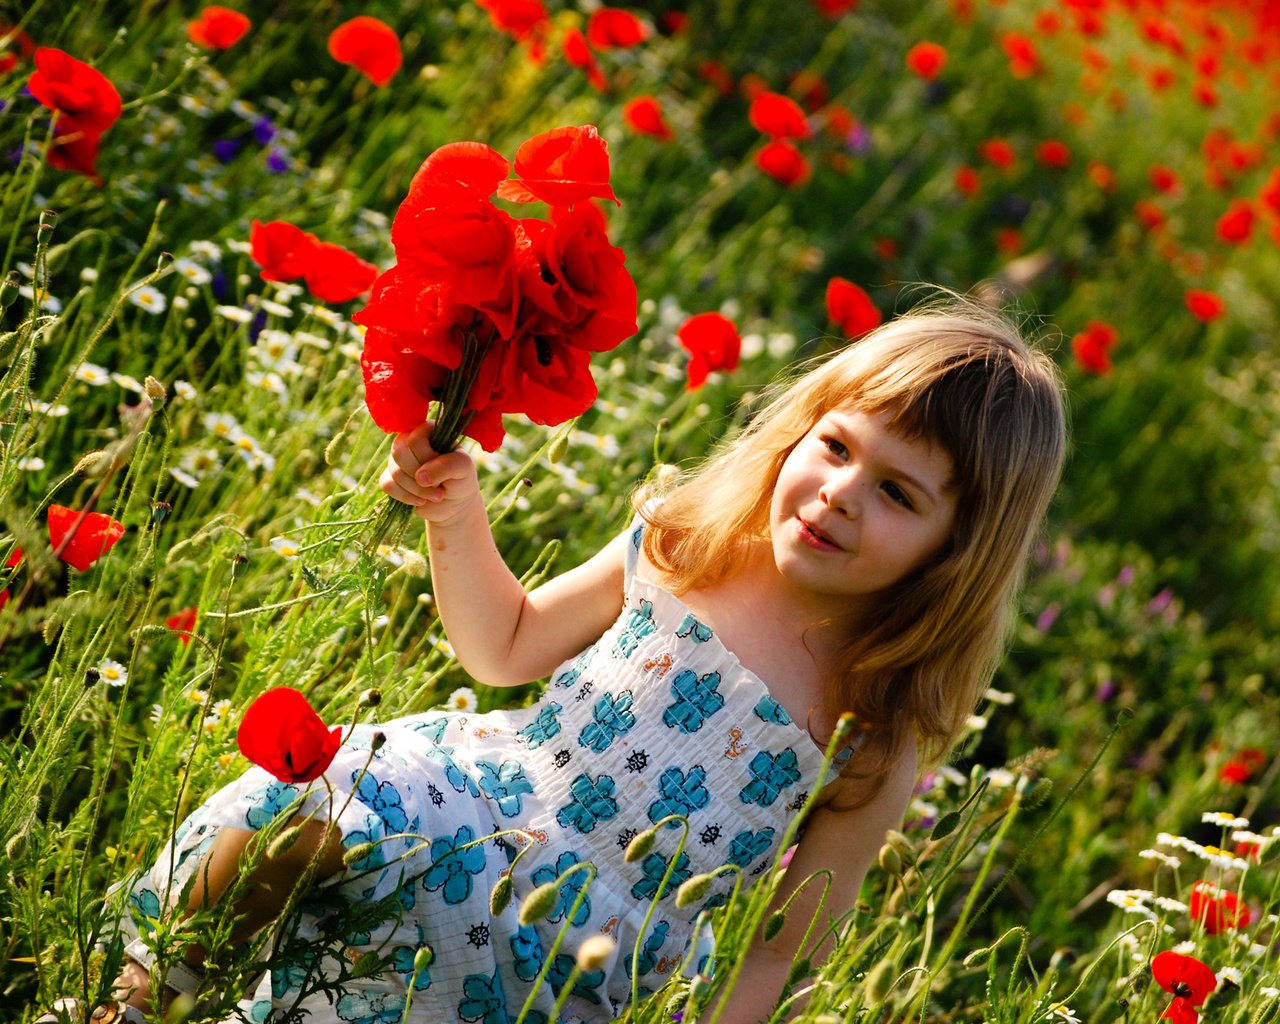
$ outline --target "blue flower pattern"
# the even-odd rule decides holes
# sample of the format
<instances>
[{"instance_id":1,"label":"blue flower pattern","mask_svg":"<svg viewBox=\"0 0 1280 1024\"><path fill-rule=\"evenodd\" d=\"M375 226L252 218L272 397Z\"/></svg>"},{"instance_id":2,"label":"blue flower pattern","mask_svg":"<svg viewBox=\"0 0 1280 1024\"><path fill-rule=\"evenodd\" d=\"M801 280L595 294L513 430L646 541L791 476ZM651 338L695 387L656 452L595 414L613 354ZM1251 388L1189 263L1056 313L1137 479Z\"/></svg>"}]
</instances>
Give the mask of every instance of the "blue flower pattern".
<instances>
[{"instance_id":1,"label":"blue flower pattern","mask_svg":"<svg viewBox=\"0 0 1280 1024\"><path fill-rule=\"evenodd\" d=\"M624 691L617 695L606 693L599 698L593 708L593 721L586 725L579 736L579 744L598 753L603 753L616 738L624 735L637 723L631 708L634 700L630 691Z\"/></svg>"},{"instance_id":2,"label":"blue flower pattern","mask_svg":"<svg viewBox=\"0 0 1280 1024\"><path fill-rule=\"evenodd\" d=\"M770 864L799 795L818 789L821 754L776 699L727 652L713 631L671 594L633 576L644 529L637 527L630 538L624 607L605 636L554 671L543 697L528 708L484 714L434 712L381 723L386 743L370 758L374 726L357 726L329 777L341 781L334 796L253 774L216 820L200 809L185 822L175 849L173 882L166 882L164 861L134 883L127 908L138 932L163 916L161 892L176 900L221 826L261 828L292 807L341 813L342 842L347 851L370 841L374 848L345 869L347 881L317 891L298 905L348 962L372 950L386 966L377 978L349 978L337 992L311 991L302 1000L313 1016L351 1024L389 1024L403 1016L407 986L413 985L410 1022L457 1020L472 1024L513 1024L541 971L547 979L525 1018L531 1024L550 1024L555 989L563 988L572 970L574 943L598 931L625 936L635 911L656 900L661 906L637 953L626 938L610 966L578 976L564 1014L570 1019L617 1015L626 1007L635 952L640 993L659 989L682 959L705 962L688 944L696 907L674 908L673 894L692 874L731 864L754 876ZM560 883L554 904L542 920L520 926L516 913L520 897L496 918L489 911L489 893L502 872L514 872L520 894L587 862L601 870L602 885L580 867ZM279 964L247 1013L258 1024L285 1018L308 983L302 966ZM671 815L693 818L687 846L677 854L673 829L635 864L620 858L629 834ZM392 908L393 926L343 920L335 894ZM425 945L436 953L415 979L413 960ZM550 957L554 935L567 925L572 939ZM731 876L701 906L722 904ZM525 835L493 836L516 827Z\"/></svg>"}]
</instances>

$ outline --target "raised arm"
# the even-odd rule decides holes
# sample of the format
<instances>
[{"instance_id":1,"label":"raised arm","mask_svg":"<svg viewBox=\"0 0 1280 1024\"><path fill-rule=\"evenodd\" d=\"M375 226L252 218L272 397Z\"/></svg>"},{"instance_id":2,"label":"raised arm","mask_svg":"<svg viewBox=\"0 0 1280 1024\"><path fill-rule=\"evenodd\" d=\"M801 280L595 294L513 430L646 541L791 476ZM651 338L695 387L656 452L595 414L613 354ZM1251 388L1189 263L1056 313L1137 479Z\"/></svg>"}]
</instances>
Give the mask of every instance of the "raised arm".
<instances>
[{"instance_id":1,"label":"raised arm","mask_svg":"<svg viewBox=\"0 0 1280 1024\"><path fill-rule=\"evenodd\" d=\"M626 534L619 535L587 561L528 593L505 563L494 542L472 458L460 450L437 456L429 446L430 424L396 437L388 465L379 482L384 492L414 507L415 514L426 521L434 596L446 632L462 667L480 683L497 686L517 685L545 676L564 660L588 646L614 621L622 607Z\"/></svg>"},{"instance_id":2,"label":"raised arm","mask_svg":"<svg viewBox=\"0 0 1280 1024\"><path fill-rule=\"evenodd\" d=\"M831 886L822 913L809 938L810 944L822 935L829 923L855 906L866 874L882 847L887 831L900 825L916 780L917 761L914 744L910 744L872 800L864 806L849 810L838 809L847 798L844 794L813 811L766 916L766 921L810 875L825 869L831 871ZM806 930L815 916L824 881L821 875L805 886L788 907L782 929L768 942L758 933L748 950L736 986L722 1001L725 1005L718 1024L752 1024L769 1019L795 960L799 957ZM834 950L834 938L828 938L815 950L803 950L816 969ZM805 1002L798 999L789 1018L798 1015ZM856 787L856 780L841 781L832 785ZM717 972L732 970L733 964L717 964ZM714 1018L714 1012L706 1013L707 1020Z\"/></svg>"}]
</instances>

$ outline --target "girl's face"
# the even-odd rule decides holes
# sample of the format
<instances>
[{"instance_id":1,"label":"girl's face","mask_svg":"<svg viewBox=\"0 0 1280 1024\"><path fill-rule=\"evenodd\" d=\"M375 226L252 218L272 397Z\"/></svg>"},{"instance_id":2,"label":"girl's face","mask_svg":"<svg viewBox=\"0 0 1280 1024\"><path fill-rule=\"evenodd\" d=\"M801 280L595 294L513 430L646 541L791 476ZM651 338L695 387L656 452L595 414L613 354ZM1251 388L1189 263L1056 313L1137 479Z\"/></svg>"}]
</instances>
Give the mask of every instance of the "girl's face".
<instances>
[{"instance_id":1,"label":"girl's face","mask_svg":"<svg viewBox=\"0 0 1280 1024\"><path fill-rule=\"evenodd\" d=\"M953 461L944 450L925 441L908 441L887 426L888 413L872 414L852 408L831 409L787 455L774 489L770 509L770 530L775 566L792 595L824 617L856 616L880 593L935 556L951 536L957 500L950 487Z\"/></svg>"}]
</instances>

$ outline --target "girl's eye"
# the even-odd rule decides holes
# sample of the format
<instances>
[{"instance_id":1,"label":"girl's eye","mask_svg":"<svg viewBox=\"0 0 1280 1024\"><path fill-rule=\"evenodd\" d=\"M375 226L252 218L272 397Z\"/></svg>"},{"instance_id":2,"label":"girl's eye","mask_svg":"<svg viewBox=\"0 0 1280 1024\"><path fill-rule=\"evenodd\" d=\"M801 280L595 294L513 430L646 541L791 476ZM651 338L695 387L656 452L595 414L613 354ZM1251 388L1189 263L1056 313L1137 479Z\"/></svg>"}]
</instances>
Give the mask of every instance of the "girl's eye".
<instances>
[{"instance_id":1,"label":"girl's eye","mask_svg":"<svg viewBox=\"0 0 1280 1024\"><path fill-rule=\"evenodd\" d=\"M899 486L892 482L885 482L882 486L885 493L889 496L891 500L907 509L914 509L909 497Z\"/></svg>"},{"instance_id":2,"label":"girl's eye","mask_svg":"<svg viewBox=\"0 0 1280 1024\"><path fill-rule=\"evenodd\" d=\"M848 454L848 450L846 446L839 441L831 437L825 436L820 440L830 452L838 457L843 458Z\"/></svg>"}]
</instances>

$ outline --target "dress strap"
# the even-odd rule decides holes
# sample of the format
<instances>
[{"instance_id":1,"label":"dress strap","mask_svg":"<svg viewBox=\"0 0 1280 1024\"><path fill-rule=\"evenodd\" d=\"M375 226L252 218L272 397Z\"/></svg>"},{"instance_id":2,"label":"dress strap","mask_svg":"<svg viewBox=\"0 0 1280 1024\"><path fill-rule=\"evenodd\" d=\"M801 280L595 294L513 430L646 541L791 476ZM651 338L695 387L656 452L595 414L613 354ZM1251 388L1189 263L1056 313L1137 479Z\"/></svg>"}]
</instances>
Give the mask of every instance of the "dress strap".
<instances>
[{"instance_id":1,"label":"dress strap","mask_svg":"<svg viewBox=\"0 0 1280 1024\"><path fill-rule=\"evenodd\" d=\"M646 523L637 511L629 527L629 541L626 552L624 572L624 587L629 588L634 577L639 558Z\"/></svg>"}]
</instances>

